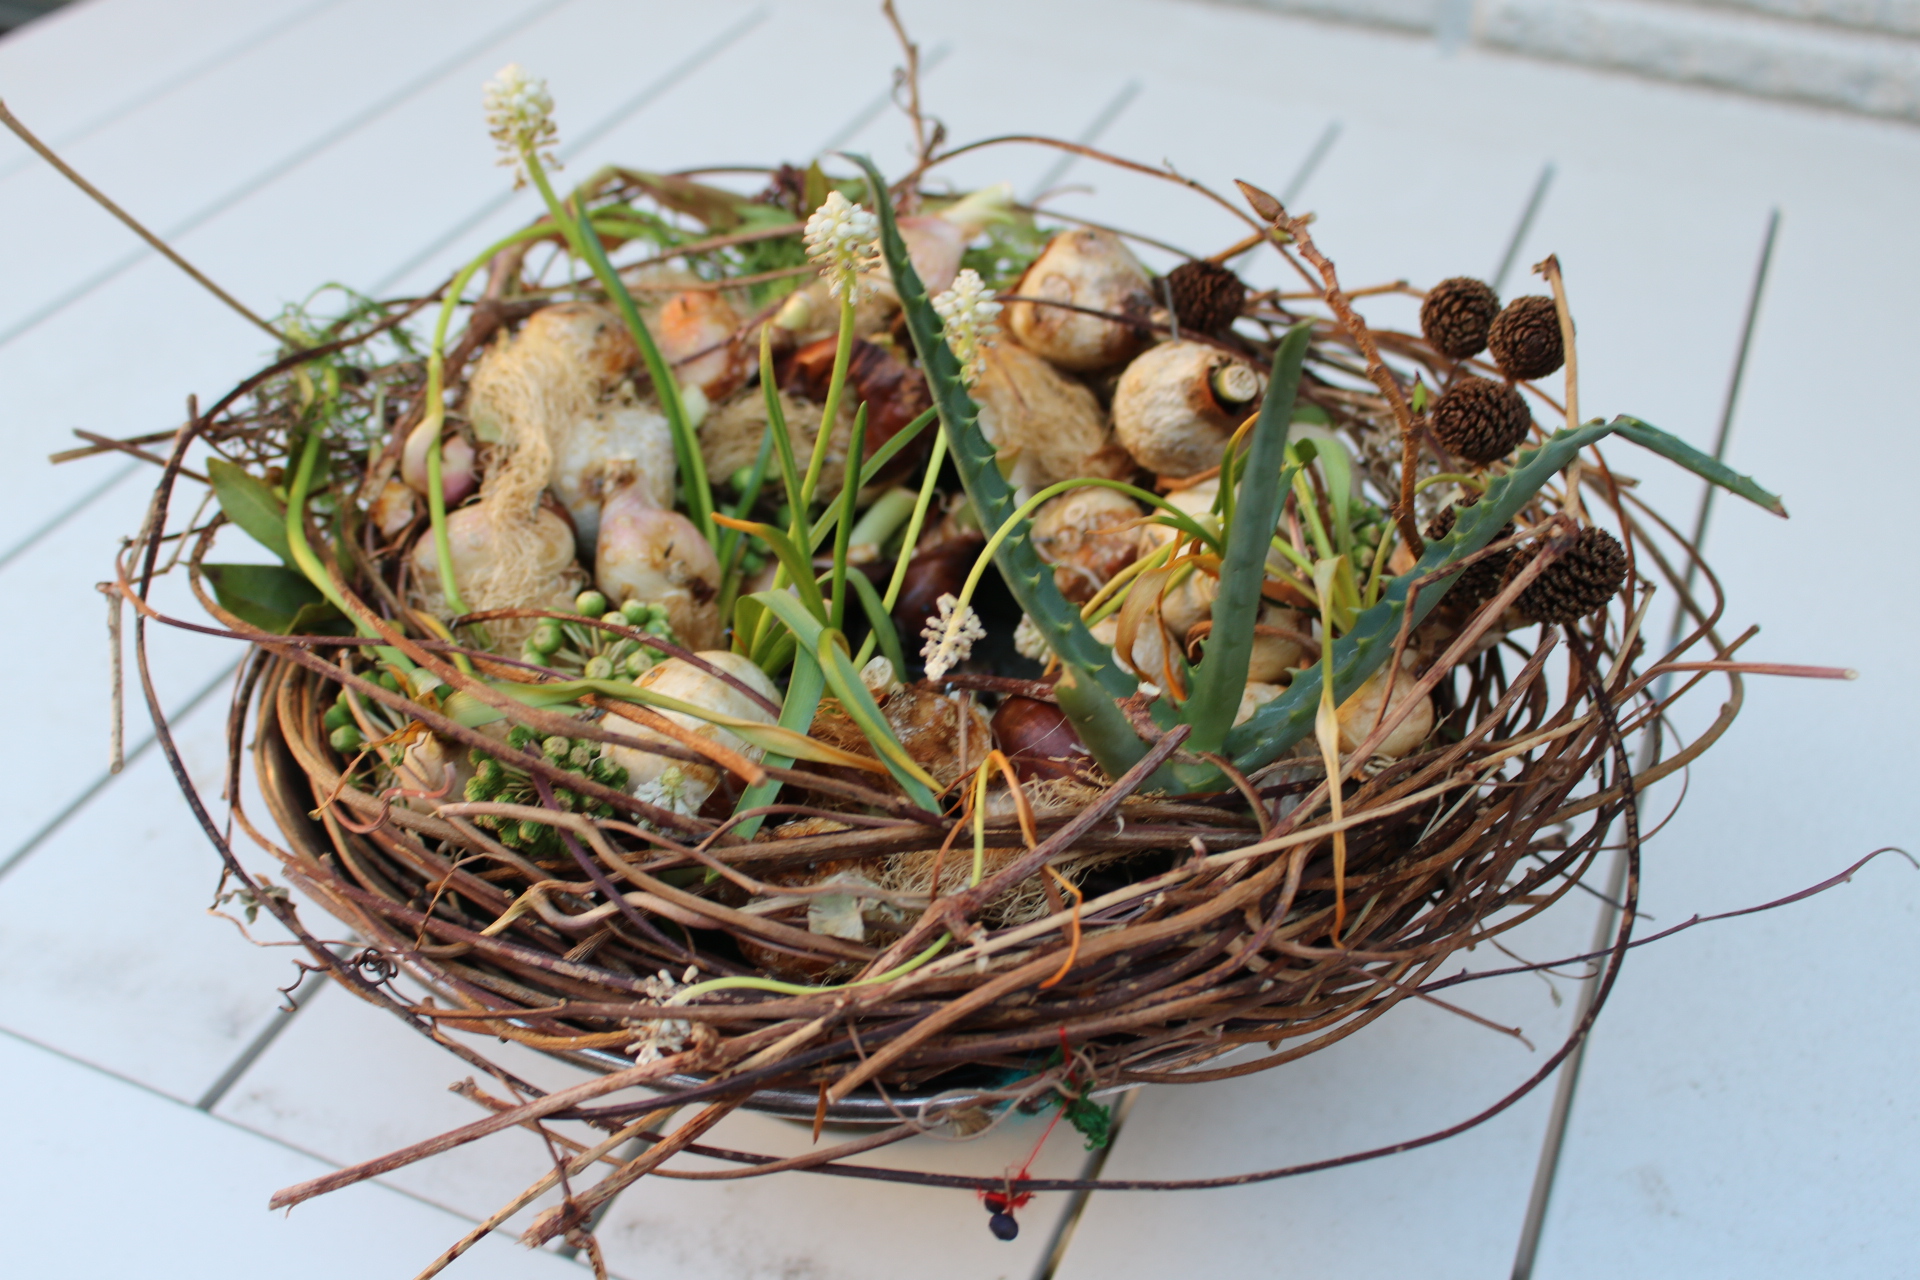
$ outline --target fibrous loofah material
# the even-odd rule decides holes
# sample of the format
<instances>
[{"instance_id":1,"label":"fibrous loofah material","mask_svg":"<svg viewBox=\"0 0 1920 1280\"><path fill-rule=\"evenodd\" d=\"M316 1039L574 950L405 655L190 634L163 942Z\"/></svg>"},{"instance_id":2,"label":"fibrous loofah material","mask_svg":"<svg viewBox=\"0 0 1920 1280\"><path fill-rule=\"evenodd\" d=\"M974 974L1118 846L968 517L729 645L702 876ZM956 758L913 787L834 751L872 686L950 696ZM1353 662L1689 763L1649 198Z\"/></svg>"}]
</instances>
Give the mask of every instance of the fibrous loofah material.
<instances>
[{"instance_id":1,"label":"fibrous loofah material","mask_svg":"<svg viewBox=\"0 0 1920 1280\"><path fill-rule=\"evenodd\" d=\"M1441 282L1429 291L1420 308L1420 322L1423 335L1438 352L1455 359L1464 359L1478 354L1487 348L1490 327L1500 310L1498 297L1489 285L1472 277L1454 277Z\"/></svg>"},{"instance_id":2,"label":"fibrous loofah material","mask_svg":"<svg viewBox=\"0 0 1920 1280\"><path fill-rule=\"evenodd\" d=\"M1518 381L1544 377L1561 368L1565 357L1563 336L1554 299L1542 296L1528 296L1512 300L1494 320L1488 333L1488 345L1495 360L1508 378Z\"/></svg>"},{"instance_id":3,"label":"fibrous loofah material","mask_svg":"<svg viewBox=\"0 0 1920 1280\"><path fill-rule=\"evenodd\" d=\"M1466 568L1449 591L1448 601L1471 605L1477 604L1495 595L1504 579L1508 566L1516 552L1510 548L1486 558ZM1453 530L1459 509L1474 505L1478 500L1477 494L1450 505L1433 518L1423 533L1428 542L1441 540ZM1490 541L1497 542L1512 537L1516 526L1509 521Z\"/></svg>"},{"instance_id":4,"label":"fibrous loofah material","mask_svg":"<svg viewBox=\"0 0 1920 1280\"><path fill-rule=\"evenodd\" d=\"M1436 402L1431 413L1431 425L1441 444L1451 453L1476 463L1490 463L1507 455L1526 439L1533 420L1521 394L1513 386L1477 377L1464 377L1455 382Z\"/></svg>"},{"instance_id":5,"label":"fibrous loofah material","mask_svg":"<svg viewBox=\"0 0 1920 1280\"><path fill-rule=\"evenodd\" d=\"M1174 317L1183 329L1212 334L1228 328L1239 315L1247 297L1247 287L1231 269L1207 260L1187 261L1172 269L1164 279Z\"/></svg>"},{"instance_id":6,"label":"fibrous loofah material","mask_svg":"<svg viewBox=\"0 0 1920 1280\"><path fill-rule=\"evenodd\" d=\"M1553 625L1571 623L1600 609L1613 597L1625 580L1629 560L1624 549L1611 532L1593 526L1582 530L1575 547L1546 569L1515 601L1522 613L1537 622ZM1539 552L1537 548L1513 557L1506 573L1517 574Z\"/></svg>"}]
</instances>

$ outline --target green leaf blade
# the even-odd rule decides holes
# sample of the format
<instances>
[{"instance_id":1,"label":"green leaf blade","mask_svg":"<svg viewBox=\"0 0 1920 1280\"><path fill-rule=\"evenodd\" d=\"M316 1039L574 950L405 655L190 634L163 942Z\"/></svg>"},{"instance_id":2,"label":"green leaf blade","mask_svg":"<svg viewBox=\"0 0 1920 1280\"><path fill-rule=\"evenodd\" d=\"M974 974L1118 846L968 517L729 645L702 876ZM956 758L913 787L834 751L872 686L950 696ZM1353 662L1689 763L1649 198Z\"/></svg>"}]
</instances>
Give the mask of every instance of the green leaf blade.
<instances>
[{"instance_id":1,"label":"green leaf blade","mask_svg":"<svg viewBox=\"0 0 1920 1280\"><path fill-rule=\"evenodd\" d=\"M1233 519L1221 568L1219 589L1212 608L1213 623L1183 716L1194 729L1188 745L1194 751L1213 752L1220 748L1238 710L1245 689L1265 577L1268 548L1278 521L1283 494L1280 484L1294 403L1311 334L1310 322L1294 326L1276 350L1266 396L1252 432L1247 459L1233 507Z\"/></svg>"},{"instance_id":2,"label":"green leaf blade","mask_svg":"<svg viewBox=\"0 0 1920 1280\"><path fill-rule=\"evenodd\" d=\"M290 566L293 560L286 533L285 507L265 482L236 464L220 458L211 458L207 465L207 472L223 515Z\"/></svg>"},{"instance_id":3,"label":"green leaf blade","mask_svg":"<svg viewBox=\"0 0 1920 1280\"><path fill-rule=\"evenodd\" d=\"M946 343L941 322L912 263L887 196L887 185L869 158L852 156L867 174L881 226L881 244L922 369L926 374L957 471L984 528L1003 526L1019 505L1014 491L997 469L997 452L979 429L976 408L962 380L959 363ZM1088 671L1113 698L1132 694L1137 682L1117 666L1110 651L1094 639L1055 584L1052 569L1039 557L1024 529L1005 540L995 556L1009 590L1059 657Z\"/></svg>"}]
</instances>

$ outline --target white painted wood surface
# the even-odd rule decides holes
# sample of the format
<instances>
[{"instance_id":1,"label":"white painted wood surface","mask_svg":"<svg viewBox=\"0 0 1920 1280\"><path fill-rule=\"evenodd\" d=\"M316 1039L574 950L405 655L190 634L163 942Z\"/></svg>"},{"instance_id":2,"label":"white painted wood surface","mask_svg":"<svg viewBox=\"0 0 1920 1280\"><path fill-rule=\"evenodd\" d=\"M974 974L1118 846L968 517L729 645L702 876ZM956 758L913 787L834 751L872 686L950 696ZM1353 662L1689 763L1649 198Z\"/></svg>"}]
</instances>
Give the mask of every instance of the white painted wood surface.
<instances>
[{"instance_id":1,"label":"white painted wood surface","mask_svg":"<svg viewBox=\"0 0 1920 1280\"><path fill-rule=\"evenodd\" d=\"M1300 194L1349 283L1491 271L1545 162L1556 174L1504 292L1528 292L1527 264L1553 249L1565 263L1579 316L1588 411L1631 411L1709 445L1768 208L1784 219L1730 459L1787 492L1791 526L1721 502L1709 543L1755 658L1857 665L1856 686L1749 682L1743 718L1694 776L1686 809L1649 847L1643 929L1753 903L1811 884L1881 843L1918 843L1906 732L1920 701L1903 649L1913 622L1899 505L1855 498L1898 486L1919 464L1905 382L1920 132L1522 62L1261 14L1157 0L904 6L925 48L946 50L925 87L955 139L1028 129L1078 137L1119 102L1099 144L1227 187L1236 175L1283 188L1335 121L1340 132ZM258 334L0 139L0 231L15 250L0 313L0 435L25 482L0 509L0 668L14 809L0 860L0 1067L22 1115L0 1140L0 1210L23 1274L406 1275L543 1167L515 1133L278 1218L263 1209L271 1189L472 1116L445 1088L466 1066L337 990L319 991L207 1114L192 1108L269 1026L292 965L203 913L218 869L152 752L106 780L102 609L91 587L143 507L151 473L100 460L50 470L38 461L76 426L117 434L170 427L188 391L212 397L260 360ZM552 78L571 166L805 159L833 140L899 166L905 133L889 111L852 130L885 87L893 47L866 0L732 0L695 6L594 0L87 1L0 43L0 93L79 167L255 308L271 310L327 278L390 292L426 285L533 208L505 191L477 116L479 81L513 59ZM1885 1275L1904 1271L1920 1238L1900 1194L1915 1182L1920 1125L1903 1087L1920 1037L1913 874L1886 860L1825 899L1661 942L1634 955L1589 1053L1535 1274ZM1466 1137L1378 1163L1230 1192L1092 1196L1058 1274L1076 1278L1198 1272L1495 1275L1511 1268L1546 1117L1545 1091ZM1527 1075L1567 1023L1546 981L1531 976L1459 990L1459 1004L1528 1033L1537 1052L1429 1006L1406 1007L1334 1050L1262 1077L1142 1095L1105 1170L1112 1177L1244 1172L1413 1136L1461 1119ZM622 1276L1032 1276L1064 1199L1042 1197L1014 1247L991 1241L971 1195L795 1175L762 1181L645 1183L616 1202L604 1238ZM1078 162L1054 183L1099 188L1060 198L1207 252L1233 229L1182 191ZM171 707L212 686L235 656L218 644L164 636L156 662ZM895 1149L914 1166L993 1172L1026 1158L1030 1125L973 1146ZM1011 147L954 166L961 186L1007 177L1023 193L1053 170L1052 155ZM1582 949L1593 922L1585 901L1512 940L1530 959ZM180 726L188 757L207 774L221 751L225 697L217 687ZM463 1264L472 1275L574 1274L501 1238ZM741 1117L716 1137L744 1147L805 1140L781 1122ZM1685 517L1697 490L1648 462L1645 492ZM1078 1141L1056 1133L1036 1170L1077 1169ZM1682 723L1696 729L1721 696L1708 691ZM82 879L115 886L79 908Z\"/></svg>"}]
</instances>

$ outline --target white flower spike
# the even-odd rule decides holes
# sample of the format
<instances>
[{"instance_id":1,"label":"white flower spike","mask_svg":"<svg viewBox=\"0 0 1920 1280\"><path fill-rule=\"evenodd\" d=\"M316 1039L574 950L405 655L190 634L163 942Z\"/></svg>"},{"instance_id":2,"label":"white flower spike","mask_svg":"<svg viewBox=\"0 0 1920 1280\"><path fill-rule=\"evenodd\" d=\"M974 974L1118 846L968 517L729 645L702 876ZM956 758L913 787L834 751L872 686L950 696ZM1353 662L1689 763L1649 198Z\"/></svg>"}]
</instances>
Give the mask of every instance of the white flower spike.
<instances>
[{"instance_id":1,"label":"white flower spike","mask_svg":"<svg viewBox=\"0 0 1920 1280\"><path fill-rule=\"evenodd\" d=\"M860 273L877 264L878 221L874 214L852 203L835 189L809 218L803 235L809 256L826 276L832 296L857 300L860 287Z\"/></svg>"},{"instance_id":2,"label":"white flower spike","mask_svg":"<svg viewBox=\"0 0 1920 1280\"><path fill-rule=\"evenodd\" d=\"M1027 614L1023 613L1014 633L1014 644L1016 651L1022 656L1034 661L1045 662L1050 655L1050 648L1039 628Z\"/></svg>"},{"instance_id":3,"label":"white flower spike","mask_svg":"<svg viewBox=\"0 0 1920 1280\"><path fill-rule=\"evenodd\" d=\"M967 267L958 273L952 286L932 300L933 309L943 319L945 340L962 366L962 378L969 386L976 381L982 369L982 349L991 344L998 330L996 318L1002 309L992 289L986 287L976 271Z\"/></svg>"},{"instance_id":4,"label":"white flower spike","mask_svg":"<svg viewBox=\"0 0 1920 1280\"><path fill-rule=\"evenodd\" d=\"M928 680L937 681L970 655L973 642L986 638L986 630L970 606L961 604L955 596L949 593L939 596L937 603L938 615L927 623L921 634L927 642L922 650Z\"/></svg>"},{"instance_id":5,"label":"white flower spike","mask_svg":"<svg viewBox=\"0 0 1920 1280\"><path fill-rule=\"evenodd\" d=\"M505 65L485 87L483 101L489 132L502 153L498 163L514 167L516 190L528 181L525 158L531 152L543 167L556 170L561 166L553 151L559 135L551 117L555 105L545 80L531 77L517 63Z\"/></svg>"}]
</instances>

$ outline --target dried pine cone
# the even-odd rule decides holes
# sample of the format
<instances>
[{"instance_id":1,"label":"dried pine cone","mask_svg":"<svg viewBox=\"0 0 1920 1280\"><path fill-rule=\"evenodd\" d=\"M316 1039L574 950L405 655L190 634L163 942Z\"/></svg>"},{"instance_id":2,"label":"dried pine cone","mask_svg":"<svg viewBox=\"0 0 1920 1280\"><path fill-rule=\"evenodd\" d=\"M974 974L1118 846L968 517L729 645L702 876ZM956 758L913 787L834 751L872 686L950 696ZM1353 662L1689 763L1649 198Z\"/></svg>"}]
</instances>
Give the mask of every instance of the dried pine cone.
<instances>
[{"instance_id":1,"label":"dried pine cone","mask_svg":"<svg viewBox=\"0 0 1920 1280\"><path fill-rule=\"evenodd\" d=\"M1623 585L1628 567L1626 552L1617 539L1603 528L1591 527L1583 529L1574 548L1542 572L1519 596L1515 603L1522 613L1535 621L1551 625L1572 623L1602 608ZM1517 574L1539 552L1537 547L1513 558L1507 570L1508 575Z\"/></svg>"},{"instance_id":2,"label":"dried pine cone","mask_svg":"<svg viewBox=\"0 0 1920 1280\"><path fill-rule=\"evenodd\" d=\"M1170 271L1165 278L1172 310L1181 328L1209 334L1217 333L1229 327L1240 314L1247 295L1246 285L1228 268L1206 260L1193 260L1181 264Z\"/></svg>"},{"instance_id":3,"label":"dried pine cone","mask_svg":"<svg viewBox=\"0 0 1920 1280\"><path fill-rule=\"evenodd\" d=\"M1497 296L1489 285L1470 277L1454 277L1441 282L1428 293L1422 304L1419 315L1423 335L1437 351L1454 359L1466 359L1486 349L1491 324L1500 310Z\"/></svg>"},{"instance_id":4,"label":"dried pine cone","mask_svg":"<svg viewBox=\"0 0 1920 1280\"><path fill-rule=\"evenodd\" d=\"M1515 554L1515 549L1509 548L1473 564L1463 571L1449 591L1448 600L1462 604L1476 605L1494 596L1505 578L1507 569ZM1459 508L1472 506L1479 500L1477 495L1460 500L1441 511L1427 526L1423 536L1430 543L1443 539L1453 530ZM1497 542L1512 537L1515 532L1515 525L1510 521L1488 542Z\"/></svg>"},{"instance_id":5,"label":"dried pine cone","mask_svg":"<svg viewBox=\"0 0 1920 1280\"><path fill-rule=\"evenodd\" d=\"M1532 417L1519 391L1510 385L1471 376L1458 379L1434 404L1430 422L1438 440L1450 453L1477 463L1488 463L1504 457L1528 437Z\"/></svg>"},{"instance_id":6,"label":"dried pine cone","mask_svg":"<svg viewBox=\"0 0 1920 1280\"><path fill-rule=\"evenodd\" d=\"M1488 336L1488 344L1495 360L1506 377L1517 381L1536 379L1551 374L1562 366L1565 357L1562 332L1554 300L1540 295L1513 299L1493 321Z\"/></svg>"}]
</instances>

